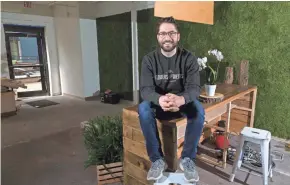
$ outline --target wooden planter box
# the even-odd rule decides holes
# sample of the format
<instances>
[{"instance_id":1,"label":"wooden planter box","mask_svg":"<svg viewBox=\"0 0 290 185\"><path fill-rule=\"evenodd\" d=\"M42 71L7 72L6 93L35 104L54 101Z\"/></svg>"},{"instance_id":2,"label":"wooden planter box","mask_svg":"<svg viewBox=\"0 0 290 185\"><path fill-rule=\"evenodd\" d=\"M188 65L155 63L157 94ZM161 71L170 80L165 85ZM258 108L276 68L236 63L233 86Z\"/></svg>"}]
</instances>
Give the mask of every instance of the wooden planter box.
<instances>
[{"instance_id":1,"label":"wooden planter box","mask_svg":"<svg viewBox=\"0 0 290 185\"><path fill-rule=\"evenodd\" d=\"M102 185L114 183L121 182L123 181L123 166L122 162L115 162L117 163L112 163L104 165L98 165L97 168L97 173L98 185Z\"/></svg>"}]
</instances>

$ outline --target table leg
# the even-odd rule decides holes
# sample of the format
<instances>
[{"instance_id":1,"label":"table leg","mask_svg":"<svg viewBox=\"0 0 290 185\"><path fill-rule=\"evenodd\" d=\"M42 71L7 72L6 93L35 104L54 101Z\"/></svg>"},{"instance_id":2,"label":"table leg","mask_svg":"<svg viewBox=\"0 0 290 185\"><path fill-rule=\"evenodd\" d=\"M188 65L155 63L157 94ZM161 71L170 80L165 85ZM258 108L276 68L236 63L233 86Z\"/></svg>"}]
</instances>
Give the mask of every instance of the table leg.
<instances>
[{"instance_id":1,"label":"table leg","mask_svg":"<svg viewBox=\"0 0 290 185\"><path fill-rule=\"evenodd\" d=\"M252 92L253 94L252 101L251 112L250 125L248 126L253 127L254 121L255 109L256 103L257 89L256 89Z\"/></svg>"},{"instance_id":2,"label":"table leg","mask_svg":"<svg viewBox=\"0 0 290 185\"><path fill-rule=\"evenodd\" d=\"M224 145L225 147L226 140L228 140L229 131L230 121L231 105L232 107L231 103L232 102L228 103L227 108L227 123L226 121L227 125L226 123L225 134ZM223 168L226 168L227 151L227 148L224 148L223 151Z\"/></svg>"}]
</instances>

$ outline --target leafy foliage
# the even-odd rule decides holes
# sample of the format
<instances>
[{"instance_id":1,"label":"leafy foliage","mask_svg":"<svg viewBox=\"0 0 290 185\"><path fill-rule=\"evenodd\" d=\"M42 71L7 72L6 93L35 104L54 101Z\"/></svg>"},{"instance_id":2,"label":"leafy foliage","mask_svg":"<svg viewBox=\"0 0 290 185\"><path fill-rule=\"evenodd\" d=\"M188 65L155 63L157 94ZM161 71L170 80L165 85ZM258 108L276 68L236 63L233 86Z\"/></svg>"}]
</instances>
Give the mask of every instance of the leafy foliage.
<instances>
[{"instance_id":1,"label":"leafy foliage","mask_svg":"<svg viewBox=\"0 0 290 185\"><path fill-rule=\"evenodd\" d=\"M98 165L111 163L118 162L122 160L122 152L123 148L122 139L122 121L121 116L109 117L103 116L105 117L98 117L89 121L85 127L83 133L85 146L88 152L88 158L85 164L85 168L86 168L92 165Z\"/></svg>"},{"instance_id":2,"label":"leafy foliage","mask_svg":"<svg viewBox=\"0 0 290 185\"><path fill-rule=\"evenodd\" d=\"M290 61L289 63L290 54L289 50L290 46L290 15L289 11L290 7L290 2L230 2L215 2L214 17L214 25L209 25L182 21L178 21L181 34L181 45L185 48L193 52L199 57L205 56L209 48L214 48L223 51L225 61L235 68L235 74L238 75L238 62L242 60L249 60L250 64L249 71L249 84L254 84L258 86L258 92L255 115L255 122L253 126L271 131L273 135L285 138L290 138L290 94ZM142 57L156 47L156 43L155 24L158 18L154 16L154 9L138 11L138 28L139 60L141 64ZM237 83L237 75L233 81Z\"/></svg>"}]
</instances>

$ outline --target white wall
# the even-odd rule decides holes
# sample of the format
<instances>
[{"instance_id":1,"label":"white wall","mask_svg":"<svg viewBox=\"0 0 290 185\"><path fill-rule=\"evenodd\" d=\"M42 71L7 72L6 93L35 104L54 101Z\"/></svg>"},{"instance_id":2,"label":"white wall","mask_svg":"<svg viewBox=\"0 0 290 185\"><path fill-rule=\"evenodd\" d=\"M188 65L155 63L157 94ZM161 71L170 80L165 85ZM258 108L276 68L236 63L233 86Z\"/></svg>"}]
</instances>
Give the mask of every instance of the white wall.
<instances>
[{"instance_id":1,"label":"white wall","mask_svg":"<svg viewBox=\"0 0 290 185\"><path fill-rule=\"evenodd\" d=\"M80 19L80 24L81 42L82 52L83 66L84 82L83 80L84 86L84 96L87 97L93 96L95 92L100 90L99 65L98 58L97 37L97 32L96 21L94 20L84 19Z\"/></svg>"},{"instance_id":2,"label":"white wall","mask_svg":"<svg viewBox=\"0 0 290 185\"><path fill-rule=\"evenodd\" d=\"M3 24L1 24L1 77L8 78L10 78L9 73L9 69L7 59L6 50L5 39L5 35L4 31Z\"/></svg>"},{"instance_id":3,"label":"white wall","mask_svg":"<svg viewBox=\"0 0 290 185\"><path fill-rule=\"evenodd\" d=\"M140 10L144 9L153 8L155 2L153 1L99 1L101 2L97 2L91 3L93 2L80 3L79 9L80 11L80 17L90 19L94 19L107 16L119 14L132 11L133 10Z\"/></svg>"},{"instance_id":4,"label":"white wall","mask_svg":"<svg viewBox=\"0 0 290 185\"><path fill-rule=\"evenodd\" d=\"M3 24L13 24L24 25L39 26L43 26L45 30L46 47L48 59L49 76L50 86L50 91L51 95L56 95L61 93L60 77L59 72L59 63L57 55L57 46L55 36L55 31L53 19L52 17L21 14L9 13L5 12L1 12L2 17L1 18L1 26L3 30ZM2 59L2 55L6 55L5 41L5 37L1 37L1 61ZM9 70L8 69L7 60L5 56L3 67L1 63L1 72L4 71L4 72ZM1 36L3 36L4 36L4 34L2 30L1 32Z\"/></svg>"},{"instance_id":5,"label":"white wall","mask_svg":"<svg viewBox=\"0 0 290 185\"><path fill-rule=\"evenodd\" d=\"M1 76L9 78L8 64L6 55L5 36L3 31L3 23L16 24L23 25L44 26L46 39L48 59L50 87L52 95L57 95L63 93L76 96L81 98L86 97L93 96L95 92L100 90L98 54L97 47L97 36L96 21L87 19L79 19L77 6L71 6L55 5L53 9L54 17L50 17L33 15L21 14L2 12L1 37Z\"/></svg>"},{"instance_id":6,"label":"white wall","mask_svg":"<svg viewBox=\"0 0 290 185\"><path fill-rule=\"evenodd\" d=\"M82 54L80 34L80 23L79 16L78 7L70 7L59 5L55 5L53 9L56 37L58 48L58 52L60 64L60 69L62 88L62 93L80 97L84 97L84 78L83 71Z\"/></svg>"},{"instance_id":7,"label":"white wall","mask_svg":"<svg viewBox=\"0 0 290 185\"><path fill-rule=\"evenodd\" d=\"M50 7L49 8L48 3L46 3L40 4L39 2L35 1L31 3L31 8L25 8L24 5L24 1L1 1L1 12L5 12L22 14L39 15L44 16L48 16L52 17L52 11Z\"/></svg>"}]
</instances>

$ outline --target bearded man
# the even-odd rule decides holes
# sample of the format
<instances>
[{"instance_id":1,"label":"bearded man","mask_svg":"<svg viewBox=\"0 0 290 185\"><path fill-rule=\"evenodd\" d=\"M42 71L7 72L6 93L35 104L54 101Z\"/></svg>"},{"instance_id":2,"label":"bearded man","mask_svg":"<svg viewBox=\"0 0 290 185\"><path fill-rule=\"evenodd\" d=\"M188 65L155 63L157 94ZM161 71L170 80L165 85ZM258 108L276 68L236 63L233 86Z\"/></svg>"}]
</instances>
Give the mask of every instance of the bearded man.
<instances>
[{"instance_id":1,"label":"bearded man","mask_svg":"<svg viewBox=\"0 0 290 185\"><path fill-rule=\"evenodd\" d=\"M187 123L183 151L178 165L184 172L185 177L188 182L197 182L199 179L198 173L196 169L195 162L197 147L203 129L204 119L204 110L201 103L197 99L200 94L200 81L199 66L197 62L197 58L187 50L180 47L178 43L180 39L180 35L177 24L173 17L161 18L157 26L157 40L160 47L144 56L142 62L141 80L140 86L141 96L144 101L139 104L138 111L141 128L145 139L147 152L151 162L151 167L147 175L147 180L156 180L162 177L162 173L166 170L168 166L165 161L163 153L161 149L155 118L162 120L167 120L182 116L187 116Z\"/></svg>"}]
</instances>

